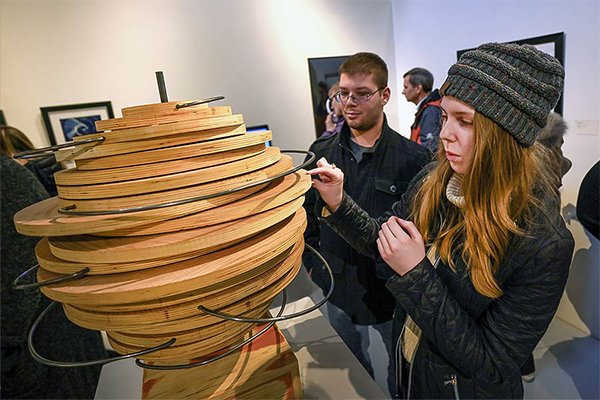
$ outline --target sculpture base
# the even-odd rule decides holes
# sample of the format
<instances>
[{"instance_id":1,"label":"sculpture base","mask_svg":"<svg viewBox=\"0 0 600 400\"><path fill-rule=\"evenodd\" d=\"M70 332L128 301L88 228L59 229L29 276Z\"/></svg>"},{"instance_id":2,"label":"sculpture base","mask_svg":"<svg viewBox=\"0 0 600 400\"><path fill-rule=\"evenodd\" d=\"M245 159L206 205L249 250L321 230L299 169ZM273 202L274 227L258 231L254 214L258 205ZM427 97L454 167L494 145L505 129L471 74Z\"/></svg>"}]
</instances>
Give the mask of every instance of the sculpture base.
<instances>
[{"instance_id":1,"label":"sculpture base","mask_svg":"<svg viewBox=\"0 0 600 400\"><path fill-rule=\"evenodd\" d=\"M275 325L253 342L234 353L222 359L203 366L178 370L158 370L144 369L142 391L142 399L180 399L184 398L205 399L302 399L302 391L297 360L284 337ZM258 332L264 325L253 328L252 333ZM186 362L195 362L199 360L190 360Z\"/></svg>"}]
</instances>

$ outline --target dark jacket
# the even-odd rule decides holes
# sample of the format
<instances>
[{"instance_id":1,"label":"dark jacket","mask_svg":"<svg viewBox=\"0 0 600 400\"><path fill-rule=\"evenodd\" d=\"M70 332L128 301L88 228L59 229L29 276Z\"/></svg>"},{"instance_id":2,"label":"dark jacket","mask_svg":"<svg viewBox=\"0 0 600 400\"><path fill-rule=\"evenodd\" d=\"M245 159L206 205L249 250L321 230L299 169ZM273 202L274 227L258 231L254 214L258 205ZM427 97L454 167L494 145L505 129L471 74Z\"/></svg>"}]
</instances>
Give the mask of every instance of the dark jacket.
<instances>
[{"instance_id":1,"label":"dark jacket","mask_svg":"<svg viewBox=\"0 0 600 400\"><path fill-rule=\"evenodd\" d=\"M438 140L441 129L441 110L440 105L442 96L436 88L421 102L415 115L415 119L411 128L411 134L410 139L424 146L434 153L437 148Z\"/></svg>"},{"instance_id":2,"label":"dark jacket","mask_svg":"<svg viewBox=\"0 0 600 400\"><path fill-rule=\"evenodd\" d=\"M373 215L379 216L388 210L390 206L402 196L411 180L426 163L428 155L424 148L408 140L390 128L384 119L383 131L380 138L374 147L363 155L362 159L357 163L350 147L350 130L346 124L339 134L326 138L320 138L311 145L310 150L316 154L315 160L323 157L345 171L345 188L361 206ZM330 301L343 310L358 324L364 325L377 324L391 319L396 302L385 286L386 279L391 276L389 268L383 263L360 254L326 226L319 223L317 216L320 210L315 210L318 192L312 188L306 195L304 206L307 212L308 224L305 234L306 242L320 251L332 268L335 275L335 289ZM306 252L304 258L305 265L315 283L325 289L329 288L329 277L319 261L314 258L310 252Z\"/></svg>"},{"instance_id":3,"label":"dark jacket","mask_svg":"<svg viewBox=\"0 0 600 400\"><path fill-rule=\"evenodd\" d=\"M455 257L458 271L454 272L441 262L435 270L426 257L412 270L403 276L395 275L388 280L387 287L395 296L398 306L396 317L400 323L407 312L422 330L423 334L412 365L410 398L455 398L453 377L460 398L522 398L524 393L519 368L531 353L545 332L557 309L567 278L574 245L573 239L556 209L555 203L536 211L533 223L525 227L528 235L512 237L504 259L498 269L496 276L504 294L494 301L477 293L469 278L466 265L459 257ZM369 218L346 194L341 204L334 214L326 218L326 222L364 254L378 255L374 242L382 222L387 219L387 215L377 220ZM417 186L424 180L420 175L401 201L393 205L392 214L405 218ZM408 384L407 366L403 360L401 385L406 398ZM440 209L441 219L451 204L445 200Z\"/></svg>"},{"instance_id":4,"label":"dark jacket","mask_svg":"<svg viewBox=\"0 0 600 400\"><path fill-rule=\"evenodd\" d=\"M49 303L48 299L41 295L39 289L25 290L14 290L10 284L21 273L37 264L34 249L40 238L24 236L16 232L13 220L15 212L49 197L43 186L30 171L3 154L0 158L1 180L1 292L0 326L1 370L0 399L93 399L102 366L71 368L48 367L35 361L28 351L27 338L31 325ZM34 340L36 350L44 357L61 361L89 361L108 357L99 332L80 328L69 321L60 307L55 307L38 326Z\"/></svg>"}]
</instances>

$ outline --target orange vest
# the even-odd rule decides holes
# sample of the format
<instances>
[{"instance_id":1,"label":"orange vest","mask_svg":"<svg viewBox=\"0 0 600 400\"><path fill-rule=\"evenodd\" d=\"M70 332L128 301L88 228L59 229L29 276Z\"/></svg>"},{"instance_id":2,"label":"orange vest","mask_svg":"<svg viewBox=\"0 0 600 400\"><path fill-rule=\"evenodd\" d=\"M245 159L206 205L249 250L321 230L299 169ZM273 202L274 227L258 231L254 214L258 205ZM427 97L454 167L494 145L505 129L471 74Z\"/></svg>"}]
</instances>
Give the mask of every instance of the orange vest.
<instances>
[{"instance_id":1,"label":"orange vest","mask_svg":"<svg viewBox=\"0 0 600 400\"><path fill-rule=\"evenodd\" d=\"M415 115L415 121L411 127L411 131L410 140L415 142L421 144L420 134L421 128L419 123L423 112L427 107L432 106L440 107L441 103L441 99L436 99L438 100L433 100L426 103L419 109Z\"/></svg>"}]
</instances>

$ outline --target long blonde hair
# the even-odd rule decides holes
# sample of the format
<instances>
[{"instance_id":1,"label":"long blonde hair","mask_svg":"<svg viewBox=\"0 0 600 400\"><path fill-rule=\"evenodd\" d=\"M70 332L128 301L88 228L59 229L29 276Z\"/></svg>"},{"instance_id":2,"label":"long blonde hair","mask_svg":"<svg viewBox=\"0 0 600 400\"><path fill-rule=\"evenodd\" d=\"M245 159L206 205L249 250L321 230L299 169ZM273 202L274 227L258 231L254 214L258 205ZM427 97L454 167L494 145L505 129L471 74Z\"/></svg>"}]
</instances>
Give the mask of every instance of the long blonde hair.
<instances>
[{"instance_id":1,"label":"long blonde hair","mask_svg":"<svg viewBox=\"0 0 600 400\"><path fill-rule=\"evenodd\" d=\"M539 144L528 148L521 147L502 127L476 111L473 120L474 138L473 155L470 168L463 176L462 187L465 203L461 209L450 205L441 226L435 226L435 221L445 199L446 186L454 172L444 154L443 146L437 151L438 164L419 189L412 206L411 218L427 243L436 243L441 260L456 271L456 264L452 257L458 251L468 267L470 276L475 288L480 294L495 299L502 295L502 291L494 276L507 250L511 235L525 235L525 230L517 224L523 221L530 221L531 211L540 204L533 192L534 182L547 179L541 164L545 156Z\"/></svg>"}]
</instances>

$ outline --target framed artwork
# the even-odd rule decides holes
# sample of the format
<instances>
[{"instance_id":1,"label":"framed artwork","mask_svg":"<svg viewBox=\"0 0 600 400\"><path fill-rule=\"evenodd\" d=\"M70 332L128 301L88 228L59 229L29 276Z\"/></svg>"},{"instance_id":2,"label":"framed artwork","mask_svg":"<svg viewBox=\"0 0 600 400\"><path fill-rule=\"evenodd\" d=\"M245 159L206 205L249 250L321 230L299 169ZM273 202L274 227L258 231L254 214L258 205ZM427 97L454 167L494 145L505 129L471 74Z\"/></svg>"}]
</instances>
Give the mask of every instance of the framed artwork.
<instances>
[{"instance_id":1,"label":"framed artwork","mask_svg":"<svg viewBox=\"0 0 600 400\"><path fill-rule=\"evenodd\" d=\"M6 120L3 110L0 109L0 125L8 125L6 121Z\"/></svg>"},{"instance_id":2,"label":"framed artwork","mask_svg":"<svg viewBox=\"0 0 600 400\"><path fill-rule=\"evenodd\" d=\"M506 43L527 44L532 45L544 52L556 58L564 68L565 52L565 36L564 32L557 33L540 36L524 39L506 42ZM561 115L563 114L563 97L564 91L563 91L553 111ZM457 51L457 59L459 59L462 54L476 48L474 48Z\"/></svg>"},{"instance_id":3,"label":"framed artwork","mask_svg":"<svg viewBox=\"0 0 600 400\"><path fill-rule=\"evenodd\" d=\"M311 90L311 96L313 109L315 132L317 138L322 134L325 129L325 120L328 114L326 105L328 97L328 92L331 87L340 80L338 71L340 66L349 56L336 56L332 57L309 58L308 61Z\"/></svg>"},{"instance_id":4,"label":"framed artwork","mask_svg":"<svg viewBox=\"0 0 600 400\"><path fill-rule=\"evenodd\" d=\"M96 133L95 121L114 118L111 101L102 101L104 102L86 103L65 105L40 108L47 134L52 145L60 144L72 141L74 137L79 136Z\"/></svg>"}]
</instances>

